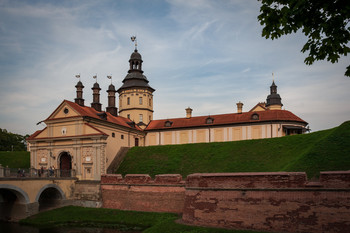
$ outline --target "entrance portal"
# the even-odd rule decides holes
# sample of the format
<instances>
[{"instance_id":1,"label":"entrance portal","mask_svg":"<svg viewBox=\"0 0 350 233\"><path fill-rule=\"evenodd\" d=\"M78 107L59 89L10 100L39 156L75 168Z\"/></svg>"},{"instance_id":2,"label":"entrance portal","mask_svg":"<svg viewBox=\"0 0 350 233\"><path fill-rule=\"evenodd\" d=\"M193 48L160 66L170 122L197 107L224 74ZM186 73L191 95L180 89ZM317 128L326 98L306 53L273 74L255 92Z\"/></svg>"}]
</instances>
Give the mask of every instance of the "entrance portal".
<instances>
[{"instance_id":1,"label":"entrance portal","mask_svg":"<svg viewBox=\"0 0 350 233\"><path fill-rule=\"evenodd\" d=\"M60 176L63 177L70 177L71 175L72 163L72 159L68 152L62 152L60 156Z\"/></svg>"}]
</instances>

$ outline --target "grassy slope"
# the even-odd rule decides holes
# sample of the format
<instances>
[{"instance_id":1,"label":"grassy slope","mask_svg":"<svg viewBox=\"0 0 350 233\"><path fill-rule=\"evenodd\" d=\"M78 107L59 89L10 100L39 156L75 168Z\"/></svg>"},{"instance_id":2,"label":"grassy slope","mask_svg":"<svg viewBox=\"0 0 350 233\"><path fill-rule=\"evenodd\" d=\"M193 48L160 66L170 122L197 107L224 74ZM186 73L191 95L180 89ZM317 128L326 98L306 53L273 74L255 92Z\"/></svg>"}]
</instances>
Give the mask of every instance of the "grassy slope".
<instances>
[{"instance_id":1,"label":"grassy slope","mask_svg":"<svg viewBox=\"0 0 350 233\"><path fill-rule=\"evenodd\" d=\"M30 153L26 151L13 151L15 152L0 151L0 164L4 167L9 166L7 167L14 168L29 168L30 166Z\"/></svg>"},{"instance_id":2,"label":"grassy slope","mask_svg":"<svg viewBox=\"0 0 350 233\"><path fill-rule=\"evenodd\" d=\"M296 171L306 171L309 177L318 176L319 171L332 170L348 170L350 166L350 121L349 121L336 128L303 135L299 135L268 139L252 140L233 142L210 143L141 147L135 147L129 150L128 154L116 173L126 174L137 173L144 173L153 176L157 174L178 173L186 176L193 173L222 172L251 172Z\"/></svg>"},{"instance_id":3,"label":"grassy slope","mask_svg":"<svg viewBox=\"0 0 350 233\"><path fill-rule=\"evenodd\" d=\"M258 233L254 231L233 230L217 229L200 227L188 226L175 223L175 220L179 218L177 214L165 213L137 212L135 211L124 211L112 209L75 207L71 206L61 208L41 213L20 221L21 224L28 224L43 228L51 228L57 226L62 226L72 224L78 226L103 227L110 227L125 230L146 230L143 232L152 233L177 232L184 232L191 233L189 232L204 233L214 232L223 233Z\"/></svg>"}]
</instances>

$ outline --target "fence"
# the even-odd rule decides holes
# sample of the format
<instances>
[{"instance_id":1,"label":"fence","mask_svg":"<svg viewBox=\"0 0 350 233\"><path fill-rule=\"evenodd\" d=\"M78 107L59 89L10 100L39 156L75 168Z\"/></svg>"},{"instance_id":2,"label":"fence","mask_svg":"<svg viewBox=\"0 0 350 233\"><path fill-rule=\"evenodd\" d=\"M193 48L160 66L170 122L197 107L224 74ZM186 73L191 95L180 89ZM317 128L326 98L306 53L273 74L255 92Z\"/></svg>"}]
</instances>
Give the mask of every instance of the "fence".
<instances>
[{"instance_id":1,"label":"fence","mask_svg":"<svg viewBox=\"0 0 350 233\"><path fill-rule=\"evenodd\" d=\"M22 178L20 177L39 178L46 178L50 177L55 178L70 177L74 177L77 175L76 174L75 170L70 170L50 169L37 169L31 168L27 169L17 168L19 169L14 168L2 167L0 164L0 177L15 177Z\"/></svg>"}]
</instances>

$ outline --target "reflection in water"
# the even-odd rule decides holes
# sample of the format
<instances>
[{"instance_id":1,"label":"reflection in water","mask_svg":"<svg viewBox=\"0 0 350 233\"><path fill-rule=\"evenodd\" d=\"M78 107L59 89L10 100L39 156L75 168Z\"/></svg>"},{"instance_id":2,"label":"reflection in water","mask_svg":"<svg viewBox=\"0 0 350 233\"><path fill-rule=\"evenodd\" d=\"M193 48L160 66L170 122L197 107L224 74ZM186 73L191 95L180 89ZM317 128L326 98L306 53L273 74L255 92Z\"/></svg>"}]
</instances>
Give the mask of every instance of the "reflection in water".
<instances>
[{"instance_id":1,"label":"reflection in water","mask_svg":"<svg viewBox=\"0 0 350 233\"><path fill-rule=\"evenodd\" d=\"M17 223L0 222L0 233L139 233L143 231L121 231L117 229L99 228L76 227L61 227L45 229L39 229L34 227L21 225Z\"/></svg>"}]
</instances>

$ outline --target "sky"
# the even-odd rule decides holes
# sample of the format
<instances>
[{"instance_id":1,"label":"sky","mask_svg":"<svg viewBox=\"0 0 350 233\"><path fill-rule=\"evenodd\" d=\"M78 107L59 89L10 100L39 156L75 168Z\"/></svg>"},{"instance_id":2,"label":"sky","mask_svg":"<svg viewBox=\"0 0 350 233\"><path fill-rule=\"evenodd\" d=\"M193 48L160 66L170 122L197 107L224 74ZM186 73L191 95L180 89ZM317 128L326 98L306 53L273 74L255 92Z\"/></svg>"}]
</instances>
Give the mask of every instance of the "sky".
<instances>
[{"instance_id":1,"label":"sky","mask_svg":"<svg viewBox=\"0 0 350 233\"><path fill-rule=\"evenodd\" d=\"M37 123L47 118L64 99L73 101L76 96L75 87L78 80L75 75L80 74L84 89L85 104L90 105L92 98L93 75L97 75L97 81L102 89L100 98L104 109L107 105L107 89L110 82L106 77L111 74L113 84L119 89L129 68L128 61L135 45L130 40L131 36L137 36L138 50L142 56L144 72L154 90L154 119L185 117L185 109L190 106L193 110L193 116L233 113L237 111L236 103L240 101L244 104L243 111L248 111L258 103L266 100L273 78L278 88L278 92L282 98L283 108L292 112L309 123L312 132L335 127L345 121L350 120L350 78L344 76L345 70L349 63L349 57L343 57L335 64L319 61L310 66L304 65L304 60L307 55L299 52L308 39L300 32L273 40L261 37L262 28L257 19L261 3L257 1L235 0L168 0L113 0L95 1L89 0L61 1L36 1L0 0L0 128L23 135L32 134L46 125Z\"/></svg>"}]
</instances>

